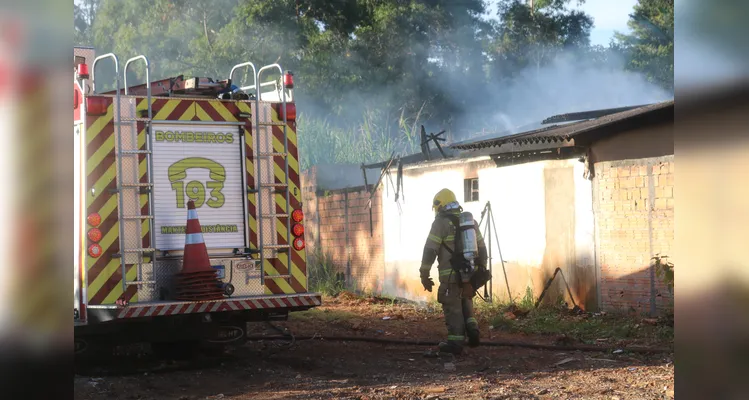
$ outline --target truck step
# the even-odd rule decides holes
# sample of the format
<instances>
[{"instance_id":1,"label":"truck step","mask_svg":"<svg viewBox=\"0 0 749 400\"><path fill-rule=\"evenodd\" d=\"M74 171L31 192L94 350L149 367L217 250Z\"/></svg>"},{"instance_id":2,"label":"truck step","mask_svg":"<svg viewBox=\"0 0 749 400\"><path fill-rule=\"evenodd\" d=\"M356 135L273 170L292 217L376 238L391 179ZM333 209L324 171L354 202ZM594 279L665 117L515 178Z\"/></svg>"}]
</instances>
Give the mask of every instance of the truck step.
<instances>
[{"instance_id":1,"label":"truck step","mask_svg":"<svg viewBox=\"0 0 749 400\"><path fill-rule=\"evenodd\" d=\"M289 275L266 275L265 274L264 279L289 279L293 276Z\"/></svg>"},{"instance_id":2,"label":"truck step","mask_svg":"<svg viewBox=\"0 0 749 400\"><path fill-rule=\"evenodd\" d=\"M287 218L290 216L287 214L261 214L260 216L263 218Z\"/></svg>"},{"instance_id":3,"label":"truck step","mask_svg":"<svg viewBox=\"0 0 749 400\"><path fill-rule=\"evenodd\" d=\"M148 150L122 150L122 154L128 155L139 154L152 154L152 151Z\"/></svg>"},{"instance_id":4,"label":"truck step","mask_svg":"<svg viewBox=\"0 0 749 400\"><path fill-rule=\"evenodd\" d=\"M156 281L131 281L127 282L126 280L126 284L129 285L155 285L156 283Z\"/></svg>"},{"instance_id":5,"label":"truck step","mask_svg":"<svg viewBox=\"0 0 749 400\"><path fill-rule=\"evenodd\" d=\"M274 152L268 153L262 152L264 153L258 153L258 156L261 157L276 157L274 156L284 157L288 156L288 153L282 152Z\"/></svg>"},{"instance_id":6,"label":"truck step","mask_svg":"<svg viewBox=\"0 0 749 400\"><path fill-rule=\"evenodd\" d=\"M121 219L131 220L144 219L152 219L155 217L152 215L125 215L127 216L122 216Z\"/></svg>"},{"instance_id":7,"label":"truck step","mask_svg":"<svg viewBox=\"0 0 749 400\"><path fill-rule=\"evenodd\" d=\"M132 249L126 249L125 248L124 253L145 253L154 252L157 250L153 248L134 248Z\"/></svg>"},{"instance_id":8,"label":"truck step","mask_svg":"<svg viewBox=\"0 0 749 400\"><path fill-rule=\"evenodd\" d=\"M277 122L272 122L270 123L266 122L262 122L255 125L260 126L285 126L287 125L282 122L276 123Z\"/></svg>"},{"instance_id":9,"label":"truck step","mask_svg":"<svg viewBox=\"0 0 749 400\"><path fill-rule=\"evenodd\" d=\"M124 188L136 188L147 187L151 187L154 185L151 183L123 183L121 186Z\"/></svg>"},{"instance_id":10,"label":"truck step","mask_svg":"<svg viewBox=\"0 0 749 400\"><path fill-rule=\"evenodd\" d=\"M290 247L290 245L263 245L265 246L261 246L261 248L270 250L289 249Z\"/></svg>"}]
</instances>

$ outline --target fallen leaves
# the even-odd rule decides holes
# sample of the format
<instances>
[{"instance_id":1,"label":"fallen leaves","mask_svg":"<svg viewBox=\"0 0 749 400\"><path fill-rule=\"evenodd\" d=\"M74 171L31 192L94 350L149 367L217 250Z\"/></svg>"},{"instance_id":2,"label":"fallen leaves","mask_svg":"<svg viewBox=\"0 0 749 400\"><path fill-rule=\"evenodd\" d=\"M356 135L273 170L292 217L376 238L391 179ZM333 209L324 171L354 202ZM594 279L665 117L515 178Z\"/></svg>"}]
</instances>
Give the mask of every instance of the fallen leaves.
<instances>
[{"instance_id":1,"label":"fallen leaves","mask_svg":"<svg viewBox=\"0 0 749 400\"><path fill-rule=\"evenodd\" d=\"M426 394L436 394L443 393L447 391L447 388L442 386L438 386L440 387L429 387L422 390Z\"/></svg>"}]
</instances>

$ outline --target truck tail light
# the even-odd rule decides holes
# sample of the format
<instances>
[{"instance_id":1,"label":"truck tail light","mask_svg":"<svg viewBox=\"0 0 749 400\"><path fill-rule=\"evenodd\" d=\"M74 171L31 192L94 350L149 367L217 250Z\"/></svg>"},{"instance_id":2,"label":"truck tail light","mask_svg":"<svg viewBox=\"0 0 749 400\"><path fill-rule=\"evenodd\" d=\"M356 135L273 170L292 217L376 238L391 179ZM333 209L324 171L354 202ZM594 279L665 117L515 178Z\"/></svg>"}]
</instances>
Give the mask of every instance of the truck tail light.
<instances>
[{"instance_id":1,"label":"truck tail light","mask_svg":"<svg viewBox=\"0 0 749 400\"><path fill-rule=\"evenodd\" d=\"M296 117L296 107L294 103L286 103L286 121L288 122L295 121ZM283 103L278 103L274 105L279 118L279 120L283 121L284 117Z\"/></svg>"},{"instance_id":2,"label":"truck tail light","mask_svg":"<svg viewBox=\"0 0 749 400\"><path fill-rule=\"evenodd\" d=\"M294 87L293 74L291 71L287 71L284 75L284 87L288 89L292 89Z\"/></svg>"},{"instance_id":3,"label":"truck tail light","mask_svg":"<svg viewBox=\"0 0 749 400\"><path fill-rule=\"evenodd\" d=\"M86 111L88 115L97 116L106 115L108 106L107 99L103 97L86 97Z\"/></svg>"},{"instance_id":4,"label":"truck tail light","mask_svg":"<svg viewBox=\"0 0 749 400\"><path fill-rule=\"evenodd\" d=\"M91 228L87 233L88 238L92 241L92 242L97 243L101 240L103 235L102 234L101 230L97 228Z\"/></svg>"},{"instance_id":5,"label":"truck tail light","mask_svg":"<svg viewBox=\"0 0 749 400\"><path fill-rule=\"evenodd\" d=\"M89 214L87 218L87 222L93 227L97 227L100 225L101 221L101 215L95 212L90 214Z\"/></svg>"},{"instance_id":6,"label":"truck tail light","mask_svg":"<svg viewBox=\"0 0 749 400\"><path fill-rule=\"evenodd\" d=\"M304 233L304 228L302 224L297 223L297 224L294 225L292 229L292 232L294 236L299 237L303 235Z\"/></svg>"},{"instance_id":7,"label":"truck tail light","mask_svg":"<svg viewBox=\"0 0 749 400\"><path fill-rule=\"evenodd\" d=\"M90 245L88 249L88 253L92 258L96 258L99 257L102 253L102 249L100 245L96 243Z\"/></svg>"},{"instance_id":8,"label":"truck tail light","mask_svg":"<svg viewBox=\"0 0 749 400\"><path fill-rule=\"evenodd\" d=\"M300 251L304 249L305 245L304 239L300 238L302 237L296 237L293 242L293 246L295 250Z\"/></svg>"},{"instance_id":9,"label":"truck tail light","mask_svg":"<svg viewBox=\"0 0 749 400\"><path fill-rule=\"evenodd\" d=\"M298 223L302 221L304 217L303 211L300 209L296 209L292 212L292 216L291 214L293 220Z\"/></svg>"}]
</instances>

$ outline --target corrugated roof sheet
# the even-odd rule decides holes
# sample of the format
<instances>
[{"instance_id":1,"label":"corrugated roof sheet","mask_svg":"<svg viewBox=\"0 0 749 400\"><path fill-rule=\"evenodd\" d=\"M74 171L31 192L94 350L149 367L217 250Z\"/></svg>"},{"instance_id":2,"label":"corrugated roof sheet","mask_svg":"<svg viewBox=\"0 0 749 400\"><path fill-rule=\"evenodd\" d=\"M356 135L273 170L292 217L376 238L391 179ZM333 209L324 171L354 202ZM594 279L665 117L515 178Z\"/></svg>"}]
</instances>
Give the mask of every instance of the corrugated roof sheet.
<instances>
[{"instance_id":1,"label":"corrugated roof sheet","mask_svg":"<svg viewBox=\"0 0 749 400\"><path fill-rule=\"evenodd\" d=\"M489 139L466 143L453 144L450 148L461 150L476 150L494 147L498 147L504 144L514 144L518 145L544 143L563 143L568 142L577 135L621 121L644 114L669 107L674 106L674 100L657 103L603 116L595 119L561 125L553 125L532 131Z\"/></svg>"}]
</instances>

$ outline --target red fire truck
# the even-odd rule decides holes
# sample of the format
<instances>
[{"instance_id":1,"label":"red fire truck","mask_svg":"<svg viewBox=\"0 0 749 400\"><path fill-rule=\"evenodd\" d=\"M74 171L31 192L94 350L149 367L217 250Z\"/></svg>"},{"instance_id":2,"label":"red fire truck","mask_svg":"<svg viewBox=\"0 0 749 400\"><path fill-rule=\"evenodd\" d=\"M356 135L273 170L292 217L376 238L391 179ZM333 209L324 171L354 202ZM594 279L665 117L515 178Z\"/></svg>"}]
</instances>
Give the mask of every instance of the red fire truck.
<instances>
[{"instance_id":1,"label":"red fire truck","mask_svg":"<svg viewBox=\"0 0 749 400\"><path fill-rule=\"evenodd\" d=\"M141 55L121 63L113 53L95 56L93 48L74 48L75 259L74 266L74 315L77 352L85 351L96 338L114 341L163 343L204 339L229 341L243 337L247 321L286 319L289 312L304 310L321 305L321 295L308 292L305 246L296 129L296 107L293 96L293 75L275 63L258 69L250 61L232 67L226 80L180 76L151 82L149 58ZM187 205L194 201L211 265L223 291L223 299L179 301L175 291L175 274L180 272L186 235ZM138 68L147 83L131 86L127 76ZM232 82L240 73L246 77L243 87ZM107 71L112 80L101 82Z\"/></svg>"}]
</instances>

